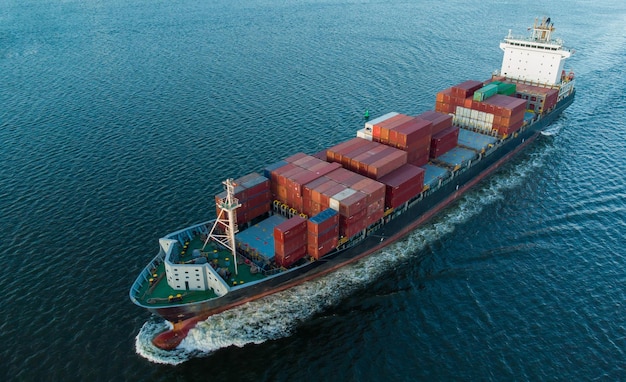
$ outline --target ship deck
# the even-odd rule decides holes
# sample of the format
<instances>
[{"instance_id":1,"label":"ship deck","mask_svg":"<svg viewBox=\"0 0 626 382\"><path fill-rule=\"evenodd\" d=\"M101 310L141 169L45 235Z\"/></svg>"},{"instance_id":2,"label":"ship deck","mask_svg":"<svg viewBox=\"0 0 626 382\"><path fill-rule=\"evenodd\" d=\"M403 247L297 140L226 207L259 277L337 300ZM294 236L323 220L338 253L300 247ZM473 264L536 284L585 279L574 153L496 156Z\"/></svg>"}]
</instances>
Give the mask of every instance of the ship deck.
<instances>
[{"instance_id":1,"label":"ship deck","mask_svg":"<svg viewBox=\"0 0 626 382\"><path fill-rule=\"evenodd\" d=\"M146 306L151 306L156 308L183 303L197 302L218 297L211 289L205 291L183 290L177 290L170 287L166 279L165 263L161 262L156 268L151 270L150 278L142 282L135 296L140 303ZM235 271L235 264L232 260L232 252L220 248L214 243L209 243L203 252L202 248L204 243L199 235L184 244L183 250L179 256L179 261L184 262L192 259L194 250L199 250L207 259L209 264L215 269L227 269L230 276L225 281L233 287L267 278L263 273L252 273L251 269L253 264L238 254L237 275Z\"/></svg>"}]
</instances>

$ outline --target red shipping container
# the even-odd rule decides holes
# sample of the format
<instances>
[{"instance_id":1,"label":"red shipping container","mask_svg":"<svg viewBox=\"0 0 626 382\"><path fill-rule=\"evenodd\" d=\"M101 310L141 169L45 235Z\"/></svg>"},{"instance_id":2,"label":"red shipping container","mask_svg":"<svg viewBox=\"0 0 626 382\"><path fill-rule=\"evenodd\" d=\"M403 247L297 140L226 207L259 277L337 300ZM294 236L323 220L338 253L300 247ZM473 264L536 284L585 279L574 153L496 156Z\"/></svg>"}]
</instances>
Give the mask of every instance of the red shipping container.
<instances>
[{"instance_id":1,"label":"red shipping container","mask_svg":"<svg viewBox=\"0 0 626 382\"><path fill-rule=\"evenodd\" d=\"M307 154L300 152L301 153L297 153L283 160L286 162L291 163L292 163L302 158L307 156Z\"/></svg>"},{"instance_id":2,"label":"red shipping container","mask_svg":"<svg viewBox=\"0 0 626 382\"><path fill-rule=\"evenodd\" d=\"M428 146L423 149L419 151L417 151L411 152L409 157L407 161L407 164L411 164L417 166L422 166L428 162L430 158L430 146Z\"/></svg>"},{"instance_id":3,"label":"red shipping container","mask_svg":"<svg viewBox=\"0 0 626 382\"><path fill-rule=\"evenodd\" d=\"M556 89L551 89L547 92L546 97L544 103L544 111L545 111L552 109L555 105L556 107L558 96L558 90Z\"/></svg>"},{"instance_id":4,"label":"red shipping container","mask_svg":"<svg viewBox=\"0 0 626 382\"><path fill-rule=\"evenodd\" d=\"M388 174L403 165L407 163L407 159L408 157L406 152L401 150L393 149L395 150L385 157L380 159L373 163L368 166L368 171L367 176L374 179L378 179Z\"/></svg>"},{"instance_id":5,"label":"red shipping container","mask_svg":"<svg viewBox=\"0 0 626 382\"><path fill-rule=\"evenodd\" d=\"M445 103L449 104L450 102L451 97L452 93L452 88L448 88L437 93L436 96L436 102L441 103Z\"/></svg>"},{"instance_id":6,"label":"red shipping container","mask_svg":"<svg viewBox=\"0 0 626 382\"><path fill-rule=\"evenodd\" d=\"M468 80L464 82L454 86L451 88L451 92L452 96L460 97L462 98L466 98L472 95L477 90L483 87L483 83L480 81Z\"/></svg>"},{"instance_id":7,"label":"red shipping container","mask_svg":"<svg viewBox=\"0 0 626 382\"><path fill-rule=\"evenodd\" d=\"M365 219L367 219L367 223L366 223L368 227L375 223L384 217L384 208L381 208L374 213L370 215Z\"/></svg>"},{"instance_id":8,"label":"red shipping container","mask_svg":"<svg viewBox=\"0 0 626 382\"><path fill-rule=\"evenodd\" d=\"M351 171L347 169L343 168L339 168L327 174L326 176L330 179L340 184L342 184L348 180L352 177L354 173Z\"/></svg>"},{"instance_id":9,"label":"red shipping container","mask_svg":"<svg viewBox=\"0 0 626 382\"><path fill-rule=\"evenodd\" d=\"M391 195L386 199L386 204L388 208L396 208L400 206L419 194L421 190L419 191L412 190L408 190L402 193Z\"/></svg>"},{"instance_id":10,"label":"red shipping container","mask_svg":"<svg viewBox=\"0 0 626 382\"><path fill-rule=\"evenodd\" d=\"M303 211L306 215L310 216L314 216L321 212L323 209L321 205L319 203L315 202L309 198L303 198Z\"/></svg>"},{"instance_id":11,"label":"red shipping container","mask_svg":"<svg viewBox=\"0 0 626 382\"><path fill-rule=\"evenodd\" d=\"M312 197L312 190L332 180L325 176L321 176L320 178L316 179L313 181L304 185L302 191L303 197L311 199Z\"/></svg>"},{"instance_id":12,"label":"red shipping container","mask_svg":"<svg viewBox=\"0 0 626 382\"><path fill-rule=\"evenodd\" d=\"M413 118L413 119L399 126L394 129L397 134L396 139L389 142L407 147L408 147L412 144L426 137L430 137L432 129L432 122L421 119Z\"/></svg>"},{"instance_id":13,"label":"red shipping container","mask_svg":"<svg viewBox=\"0 0 626 382\"><path fill-rule=\"evenodd\" d=\"M355 148L368 143L369 141L365 139L356 137L344 142L338 144L326 150L326 156L328 161L332 162L336 162L340 163L344 152L353 150Z\"/></svg>"},{"instance_id":14,"label":"red shipping container","mask_svg":"<svg viewBox=\"0 0 626 382\"><path fill-rule=\"evenodd\" d=\"M319 152L312 155L313 156L321 160L326 161L327 161L326 150L323 150Z\"/></svg>"},{"instance_id":15,"label":"red shipping container","mask_svg":"<svg viewBox=\"0 0 626 382\"><path fill-rule=\"evenodd\" d=\"M384 209L384 196L382 197L374 200L370 203L368 204L367 209L367 216L370 216L377 213L379 209L380 210Z\"/></svg>"},{"instance_id":16,"label":"red shipping container","mask_svg":"<svg viewBox=\"0 0 626 382\"><path fill-rule=\"evenodd\" d=\"M432 123L432 129L431 133L433 136L438 133L452 126L453 118L448 112L443 113L435 111L427 111L417 116L417 118L429 121Z\"/></svg>"},{"instance_id":17,"label":"red shipping container","mask_svg":"<svg viewBox=\"0 0 626 382\"><path fill-rule=\"evenodd\" d=\"M423 186L423 182L425 170L424 169L410 164L406 164L397 170L383 178L379 181L386 185L386 194L393 193L401 193L407 190L419 189L420 191Z\"/></svg>"},{"instance_id":18,"label":"red shipping container","mask_svg":"<svg viewBox=\"0 0 626 382\"><path fill-rule=\"evenodd\" d=\"M374 201L379 199L384 198L385 186L381 183L369 178L363 178L362 180L354 184L351 188L357 191L359 191L367 195L366 202L368 205Z\"/></svg>"},{"instance_id":19,"label":"red shipping container","mask_svg":"<svg viewBox=\"0 0 626 382\"><path fill-rule=\"evenodd\" d=\"M433 138L431 142L430 155L431 158L436 158L445 153L449 151L457 145L458 141L459 131L458 127L453 126L433 136Z\"/></svg>"},{"instance_id":20,"label":"red shipping container","mask_svg":"<svg viewBox=\"0 0 626 382\"><path fill-rule=\"evenodd\" d=\"M307 231L310 233L319 234L320 232L324 232L338 225L339 219L339 214L335 214L329 218L324 220L318 224L311 220L307 220Z\"/></svg>"},{"instance_id":21,"label":"red shipping container","mask_svg":"<svg viewBox=\"0 0 626 382\"><path fill-rule=\"evenodd\" d=\"M306 256L307 249L306 240L303 246L298 248L292 252L287 253L277 252L275 255L275 260L278 265L282 267L288 267L292 265L298 261Z\"/></svg>"},{"instance_id":22,"label":"red shipping container","mask_svg":"<svg viewBox=\"0 0 626 382\"><path fill-rule=\"evenodd\" d=\"M330 197L330 207L336 211L343 216L351 216L365 208L365 201L366 197L365 194L360 193L350 188L346 188L340 192ZM356 195L356 198L353 196Z\"/></svg>"},{"instance_id":23,"label":"red shipping container","mask_svg":"<svg viewBox=\"0 0 626 382\"><path fill-rule=\"evenodd\" d=\"M321 194L320 199L321 199L320 203L323 207L328 208L329 208L330 204L330 198L334 195L346 189L348 187L347 186L340 184L336 184L336 185L328 189Z\"/></svg>"},{"instance_id":24,"label":"red shipping container","mask_svg":"<svg viewBox=\"0 0 626 382\"><path fill-rule=\"evenodd\" d=\"M338 237L334 237L333 239L317 245L308 245L307 250L308 254L317 260L329 253L337 247L338 241Z\"/></svg>"},{"instance_id":25,"label":"red shipping container","mask_svg":"<svg viewBox=\"0 0 626 382\"><path fill-rule=\"evenodd\" d=\"M523 121L519 121L519 122L507 127L499 127L497 132L501 135L509 135L513 133L521 128L523 124Z\"/></svg>"},{"instance_id":26,"label":"red shipping container","mask_svg":"<svg viewBox=\"0 0 626 382\"><path fill-rule=\"evenodd\" d=\"M296 251L303 247L306 247L307 241L307 234L306 230L294 236L291 236L289 240L284 242L276 240L274 242L275 254L288 254Z\"/></svg>"},{"instance_id":27,"label":"red shipping container","mask_svg":"<svg viewBox=\"0 0 626 382\"><path fill-rule=\"evenodd\" d=\"M323 195L325 191L329 189L338 185L339 185L337 182L329 178L327 178L328 180L322 184L316 185L311 189L311 198L314 202L321 203L322 201L321 195ZM313 185L313 182L310 184Z\"/></svg>"},{"instance_id":28,"label":"red shipping container","mask_svg":"<svg viewBox=\"0 0 626 382\"><path fill-rule=\"evenodd\" d=\"M339 226L338 224L330 229L322 233L318 234L313 233L309 231L307 235L307 245L312 245L316 246L320 244L328 241L339 236Z\"/></svg>"},{"instance_id":29,"label":"red shipping container","mask_svg":"<svg viewBox=\"0 0 626 382\"><path fill-rule=\"evenodd\" d=\"M367 228L366 210L363 210L356 215L352 217L348 218L341 216L339 226L339 235L341 236L350 238L364 229Z\"/></svg>"},{"instance_id":30,"label":"red shipping container","mask_svg":"<svg viewBox=\"0 0 626 382\"><path fill-rule=\"evenodd\" d=\"M307 225L307 219L303 218L299 216L295 216L281 223L274 227L274 239L282 242L286 242L292 237L306 231Z\"/></svg>"},{"instance_id":31,"label":"red shipping container","mask_svg":"<svg viewBox=\"0 0 626 382\"><path fill-rule=\"evenodd\" d=\"M314 173L320 175L318 176L323 176L339 168L341 168L341 164L339 163L333 163L323 162L316 165L312 166L309 170Z\"/></svg>"},{"instance_id":32,"label":"red shipping container","mask_svg":"<svg viewBox=\"0 0 626 382\"><path fill-rule=\"evenodd\" d=\"M408 193L410 193L414 196L420 193L423 188L424 175L425 171L421 168L410 164L407 164L386 176L380 179L380 182L386 185L386 198L385 203L386 207L390 207L394 208L403 203L408 199L402 201L402 196Z\"/></svg>"},{"instance_id":33,"label":"red shipping container","mask_svg":"<svg viewBox=\"0 0 626 382\"><path fill-rule=\"evenodd\" d=\"M403 114L399 114L383 121L378 124L373 125L373 129L372 133L374 141L379 142L384 138L388 140L389 136L389 130L394 128L394 127L407 121L411 119L412 117Z\"/></svg>"}]
</instances>

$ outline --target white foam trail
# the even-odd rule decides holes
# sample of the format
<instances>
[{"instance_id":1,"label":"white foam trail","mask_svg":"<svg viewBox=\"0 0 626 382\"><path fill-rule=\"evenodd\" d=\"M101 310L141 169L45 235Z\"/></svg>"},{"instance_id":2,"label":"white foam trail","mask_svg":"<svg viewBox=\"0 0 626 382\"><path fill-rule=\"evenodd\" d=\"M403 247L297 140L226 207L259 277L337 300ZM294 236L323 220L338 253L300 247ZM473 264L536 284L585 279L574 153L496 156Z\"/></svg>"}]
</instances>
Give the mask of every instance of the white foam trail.
<instances>
[{"instance_id":1,"label":"white foam trail","mask_svg":"<svg viewBox=\"0 0 626 382\"><path fill-rule=\"evenodd\" d=\"M542 131L541 134L545 136L554 136L559 134L562 128L563 127L556 125L558 126L551 127L547 129Z\"/></svg>"},{"instance_id":2,"label":"white foam trail","mask_svg":"<svg viewBox=\"0 0 626 382\"><path fill-rule=\"evenodd\" d=\"M454 207L444 210L442 214L424 226L412 232L404 239L354 264L342 268L331 274L287 290L210 317L190 331L187 337L175 351L163 351L154 347L151 342L153 336L166 328L166 324L156 318L144 324L136 340L137 353L156 363L178 364L194 357L208 355L219 349L232 346L242 347L250 343L258 344L266 341L285 337L290 335L299 323L336 304L359 288L373 282L385 272L408 260L417 251L452 233L457 225L479 214L485 206L503 199L503 191L519 186L527 176L543 165L543 160L552 150L549 146L513 167L505 169L489 180L487 184L465 195Z\"/></svg>"}]
</instances>

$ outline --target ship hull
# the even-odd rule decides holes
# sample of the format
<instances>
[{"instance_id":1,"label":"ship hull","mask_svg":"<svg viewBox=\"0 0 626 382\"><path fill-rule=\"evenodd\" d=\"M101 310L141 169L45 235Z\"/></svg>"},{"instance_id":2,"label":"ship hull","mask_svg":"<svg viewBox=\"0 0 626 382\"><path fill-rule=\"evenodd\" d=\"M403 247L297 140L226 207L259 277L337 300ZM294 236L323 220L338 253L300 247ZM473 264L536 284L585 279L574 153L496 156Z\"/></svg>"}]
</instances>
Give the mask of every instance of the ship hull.
<instances>
[{"instance_id":1,"label":"ship hull","mask_svg":"<svg viewBox=\"0 0 626 382\"><path fill-rule=\"evenodd\" d=\"M349 248L333 253L322 259L271 278L257 284L233 290L221 297L209 300L166 307L145 307L151 312L171 322L179 322L187 320L197 321L232 308L290 288L330 273L339 268L363 258L391 244L426 222L444 208L453 202L473 186L491 174L529 144L573 102L576 93L573 92L558 103L555 109L505 143L493 152L477 161L471 166L461 171L434 192L426 193L422 200L409 207L400 215L372 232L359 243Z\"/></svg>"}]
</instances>

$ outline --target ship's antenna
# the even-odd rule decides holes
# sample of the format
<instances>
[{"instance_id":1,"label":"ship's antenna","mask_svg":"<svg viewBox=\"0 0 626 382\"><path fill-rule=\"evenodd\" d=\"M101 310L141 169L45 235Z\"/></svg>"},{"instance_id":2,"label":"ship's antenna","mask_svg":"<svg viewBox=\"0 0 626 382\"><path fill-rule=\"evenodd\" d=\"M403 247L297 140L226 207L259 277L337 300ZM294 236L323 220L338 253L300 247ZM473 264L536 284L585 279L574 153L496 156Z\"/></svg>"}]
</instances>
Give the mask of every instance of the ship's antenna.
<instances>
[{"instance_id":1,"label":"ship's antenna","mask_svg":"<svg viewBox=\"0 0 626 382\"><path fill-rule=\"evenodd\" d=\"M228 179L223 182L227 193L226 197L218 200L216 204L220 211L210 232L205 241L202 249L204 250L209 240L212 239L231 250L234 265L235 275L238 275L237 256L236 252L235 235L238 231L238 227L236 221L236 209L240 207L241 205L235 195L235 190L236 185L232 179ZM224 234L214 232L219 224L222 228ZM227 218L223 218L224 214L226 214Z\"/></svg>"}]
</instances>

